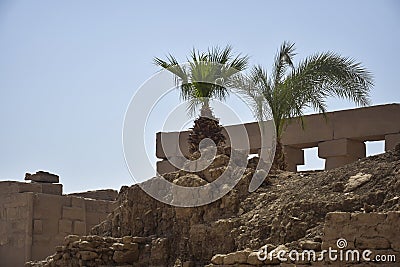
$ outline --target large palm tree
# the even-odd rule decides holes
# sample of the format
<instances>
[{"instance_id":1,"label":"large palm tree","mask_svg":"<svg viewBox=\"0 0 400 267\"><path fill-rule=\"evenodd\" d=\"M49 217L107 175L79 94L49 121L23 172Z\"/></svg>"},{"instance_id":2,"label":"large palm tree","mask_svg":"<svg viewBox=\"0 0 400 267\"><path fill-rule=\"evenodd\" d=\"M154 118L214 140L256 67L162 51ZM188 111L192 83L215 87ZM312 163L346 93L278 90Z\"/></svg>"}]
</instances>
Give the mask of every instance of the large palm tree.
<instances>
[{"instance_id":1,"label":"large palm tree","mask_svg":"<svg viewBox=\"0 0 400 267\"><path fill-rule=\"evenodd\" d=\"M273 168L286 169L285 159L281 139L283 133L290 119L296 117L300 118L302 126L304 127L302 117L306 108L311 108L325 114L327 106L326 97L333 96L348 99L362 106L369 105L369 92L374 83L371 73L358 62L350 58L341 56L332 52L318 53L305 58L296 66L292 63L295 52L294 43L284 42L281 46L276 55L271 75L268 75L266 70L260 66L253 67L250 76L254 86L238 86L239 91L244 92L248 98L258 120L262 121L271 117L275 122L277 142Z\"/></svg>"},{"instance_id":2,"label":"large palm tree","mask_svg":"<svg viewBox=\"0 0 400 267\"><path fill-rule=\"evenodd\" d=\"M179 89L183 100L188 101L188 113L193 116L200 106L200 117L195 120L189 136L189 151L193 153L199 150L199 144L202 139L209 138L214 141L217 146L222 146L225 142L225 137L222 133L222 128L219 123L219 120L214 117L210 104L210 100L216 99L221 101L225 100L229 93L229 87L230 81L233 76L247 67L248 57L239 55L234 56L230 45L224 48L214 47L205 52L200 52L193 49L189 57L186 64L179 64L175 57L171 55L167 56L167 60L165 61L159 58L154 58L154 63L169 71L175 75L175 82Z\"/></svg>"}]
</instances>

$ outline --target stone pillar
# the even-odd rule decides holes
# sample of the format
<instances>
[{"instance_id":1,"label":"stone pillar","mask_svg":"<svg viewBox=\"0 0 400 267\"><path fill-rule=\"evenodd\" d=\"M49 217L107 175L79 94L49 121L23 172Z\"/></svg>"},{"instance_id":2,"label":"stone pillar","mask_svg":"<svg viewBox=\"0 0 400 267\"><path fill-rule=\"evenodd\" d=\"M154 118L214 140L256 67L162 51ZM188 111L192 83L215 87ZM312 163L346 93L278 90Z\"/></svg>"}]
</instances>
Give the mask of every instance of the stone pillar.
<instances>
[{"instance_id":1,"label":"stone pillar","mask_svg":"<svg viewBox=\"0 0 400 267\"><path fill-rule=\"evenodd\" d=\"M284 146L283 150L284 150L286 162L287 164L287 170L289 171L296 172L297 170L297 165L304 165L304 152L302 149L289 146Z\"/></svg>"},{"instance_id":2,"label":"stone pillar","mask_svg":"<svg viewBox=\"0 0 400 267\"><path fill-rule=\"evenodd\" d=\"M343 139L332 140L318 143L318 157L326 159L325 166L325 170L333 169L353 162L361 158L365 157L366 154L365 143L361 141L356 140L352 140L343 138Z\"/></svg>"},{"instance_id":3,"label":"stone pillar","mask_svg":"<svg viewBox=\"0 0 400 267\"><path fill-rule=\"evenodd\" d=\"M394 149L395 146L399 143L400 143L400 133L396 133L398 134L393 134L385 135L385 151L388 151Z\"/></svg>"}]
</instances>

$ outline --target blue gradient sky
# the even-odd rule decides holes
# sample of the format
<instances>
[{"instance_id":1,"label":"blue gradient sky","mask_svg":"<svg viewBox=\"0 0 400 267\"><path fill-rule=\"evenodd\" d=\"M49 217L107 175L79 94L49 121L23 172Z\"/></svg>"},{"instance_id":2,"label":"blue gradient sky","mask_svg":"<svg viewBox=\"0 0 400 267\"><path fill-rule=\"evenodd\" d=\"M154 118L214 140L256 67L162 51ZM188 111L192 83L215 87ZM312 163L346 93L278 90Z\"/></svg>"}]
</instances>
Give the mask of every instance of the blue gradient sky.
<instances>
[{"instance_id":1,"label":"blue gradient sky","mask_svg":"<svg viewBox=\"0 0 400 267\"><path fill-rule=\"evenodd\" d=\"M39 0L35 1L1 0L0 8L0 180L21 180L26 172L45 170L59 174L66 192L105 188L119 189L121 185L133 183L125 164L122 149L122 126L125 111L133 94L141 84L159 69L152 64L152 57L171 53L183 61L191 47L205 49L210 46L231 44L236 51L251 55L251 64L261 64L270 69L275 51L284 40L296 41L298 59L319 51L331 50L359 60L374 73L376 85L371 95L374 104L400 102L400 77L398 67L400 60L399 48L400 6L399 1L222 1L141 1L47 1ZM352 103L345 101L329 100L329 111L354 107ZM154 120L151 130L161 130L161 121ZM146 143L151 148L154 133L149 132ZM321 166L321 162L308 158L310 166ZM369 149L372 154L382 149L381 144ZM143 138L142 132L138 131L138 137Z\"/></svg>"}]
</instances>

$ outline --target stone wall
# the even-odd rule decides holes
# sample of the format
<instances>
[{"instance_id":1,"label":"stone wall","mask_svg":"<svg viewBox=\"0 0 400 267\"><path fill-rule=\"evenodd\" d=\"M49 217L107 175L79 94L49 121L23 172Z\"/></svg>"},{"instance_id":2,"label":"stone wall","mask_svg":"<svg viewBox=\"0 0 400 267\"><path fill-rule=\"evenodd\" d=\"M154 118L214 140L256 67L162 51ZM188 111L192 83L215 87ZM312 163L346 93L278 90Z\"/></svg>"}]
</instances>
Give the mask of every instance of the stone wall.
<instances>
[{"instance_id":1,"label":"stone wall","mask_svg":"<svg viewBox=\"0 0 400 267\"><path fill-rule=\"evenodd\" d=\"M161 238L139 237L126 236L121 238L104 237L96 236L86 236L68 235L65 239L62 245L56 247L56 253L48 257L42 261L31 262L28 266L82 266L132 266L132 262L136 264L133 266L165 266L166 249L165 244L166 239Z\"/></svg>"},{"instance_id":2,"label":"stone wall","mask_svg":"<svg viewBox=\"0 0 400 267\"><path fill-rule=\"evenodd\" d=\"M81 197L95 199L100 200L104 200L113 201L117 199L118 193L116 190L108 189L100 189L102 190L98 190L83 192L67 194L70 196L76 196Z\"/></svg>"},{"instance_id":3,"label":"stone wall","mask_svg":"<svg viewBox=\"0 0 400 267\"><path fill-rule=\"evenodd\" d=\"M84 235L94 226L98 224L105 219L110 212L115 208L115 201L98 200L74 196L68 196L62 195L62 185L45 182L37 182L27 183L11 181L0 182L0 266L23 266L26 261L42 259L51 254L55 246L59 245L63 242L65 235L74 234Z\"/></svg>"},{"instance_id":4,"label":"stone wall","mask_svg":"<svg viewBox=\"0 0 400 267\"><path fill-rule=\"evenodd\" d=\"M280 261L277 252L285 250L287 254L292 250L284 245L275 246L271 244L266 245L269 251L275 250L273 257L260 262L257 251L246 249L226 254L217 254L210 259L211 263L206 267L223 267L234 266L238 267L277 266L372 266L398 266L400 259L400 238L398 234L400 230L400 211L384 213L358 213L336 212L326 214L323 239L303 240L300 244L301 248L295 249L300 253L305 250L315 250L317 260L321 255L323 250L342 249L346 254L346 250L357 250L361 252L367 249L372 251L371 259L377 255L394 256L391 261L381 262L366 262L362 260L340 261L338 256L338 261L333 261L325 254L324 260L316 261L305 259L292 260L286 255L287 261ZM56 253L48 257L44 261L31 262L29 266L138 266L168 266L183 267L200 266L192 260L183 262L178 259L172 265L167 262L168 255L167 238L125 236L120 238L93 236L66 236L62 246L56 247ZM346 240L347 244L338 248L338 240Z\"/></svg>"},{"instance_id":5,"label":"stone wall","mask_svg":"<svg viewBox=\"0 0 400 267\"><path fill-rule=\"evenodd\" d=\"M298 119L292 119L283 135L282 140L285 152L287 156L288 170L293 171L297 171L297 165L304 165L304 148L318 147L318 157L325 159L325 169L332 169L355 161L366 156L366 150L364 142L385 140L385 151L393 149L397 143L400 143L400 125L398 122L400 115L400 104L389 104L353 109L325 113L326 117L320 114L315 114L304 116L304 129ZM169 163L168 158L180 156L179 150L184 156L188 156L187 143L188 131L180 132L157 133L156 138L156 157L162 160L157 163L157 172L161 174L177 170ZM240 132L234 128L244 126L247 131L251 154L257 154L261 148L260 130L257 123L249 123L242 125L234 125L224 127L231 133ZM229 145L229 137L226 143Z\"/></svg>"},{"instance_id":6,"label":"stone wall","mask_svg":"<svg viewBox=\"0 0 400 267\"><path fill-rule=\"evenodd\" d=\"M300 254L302 250L312 250L316 251L316 258L322 257L322 250L329 251L330 248L338 251L338 260L332 261L326 253L323 261L310 261L306 258L292 261L287 257L288 261L283 262L278 259L277 251L283 250L288 253L292 250L284 245L274 246L271 244L267 244L268 251L274 251L272 259L269 258L263 261L259 260L257 251L247 249L226 254L218 254L213 257L208 267L237 266L278 266L309 266L307 265L317 266L399 266L400 258L400 210L395 212L379 213L359 213L337 212L328 213L326 217L322 238L319 237L313 240L307 240L300 242L302 248L297 250ZM358 260L349 253L349 262L344 255L340 262L340 250L346 255L346 251L359 251L360 259ZM372 261L367 262L362 259L362 252L369 249L373 253L368 256ZM376 255L380 255L378 259L386 259L385 263L374 260Z\"/></svg>"}]
</instances>

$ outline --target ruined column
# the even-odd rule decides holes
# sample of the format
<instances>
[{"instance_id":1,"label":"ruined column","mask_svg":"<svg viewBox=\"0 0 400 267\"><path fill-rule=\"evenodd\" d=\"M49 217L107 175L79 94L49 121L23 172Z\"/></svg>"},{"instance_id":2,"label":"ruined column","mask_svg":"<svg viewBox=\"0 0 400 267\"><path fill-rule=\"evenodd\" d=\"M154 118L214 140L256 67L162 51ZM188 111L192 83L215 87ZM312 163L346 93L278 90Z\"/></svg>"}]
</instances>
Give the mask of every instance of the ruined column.
<instances>
[{"instance_id":1,"label":"ruined column","mask_svg":"<svg viewBox=\"0 0 400 267\"><path fill-rule=\"evenodd\" d=\"M399 143L400 143L400 133L396 133L398 134L391 134L385 135L385 151L388 151L394 149L395 146Z\"/></svg>"},{"instance_id":2,"label":"ruined column","mask_svg":"<svg viewBox=\"0 0 400 267\"><path fill-rule=\"evenodd\" d=\"M302 149L289 146L284 146L283 150L284 150L286 162L287 164L287 170L289 171L296 172L297 170L297 165L304 165L304 152Z\"/></svg>"},{"instance_id":3,"label":"ruined column","mask_svg":"<svg viewBox=\"0 0 400 267\"><path fill-rule=\"evenodd\" d=\"M365 143L361 141L343 138L343 139L332 140L318 143L318 157L326 159L325 164L325 170L327 170L342 166L353 162L361 158L365 157L366 154Z\"/></svg>"}]
</instances>

